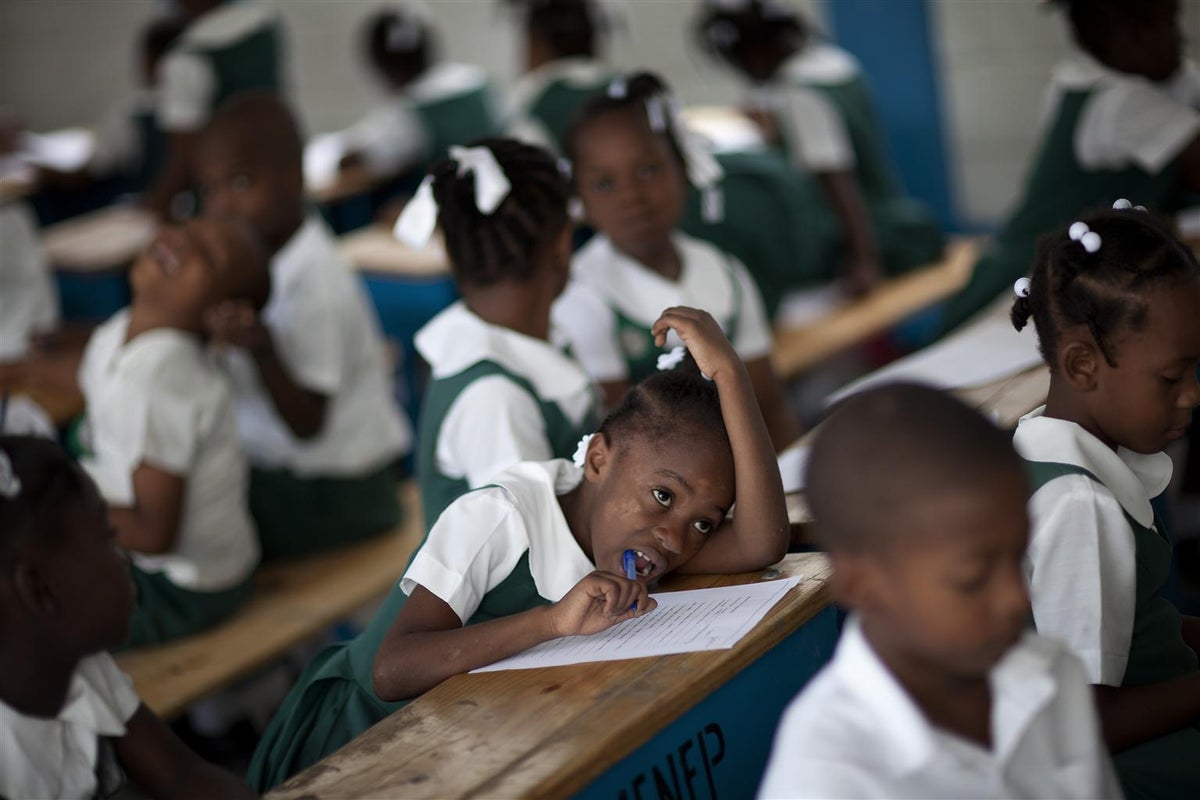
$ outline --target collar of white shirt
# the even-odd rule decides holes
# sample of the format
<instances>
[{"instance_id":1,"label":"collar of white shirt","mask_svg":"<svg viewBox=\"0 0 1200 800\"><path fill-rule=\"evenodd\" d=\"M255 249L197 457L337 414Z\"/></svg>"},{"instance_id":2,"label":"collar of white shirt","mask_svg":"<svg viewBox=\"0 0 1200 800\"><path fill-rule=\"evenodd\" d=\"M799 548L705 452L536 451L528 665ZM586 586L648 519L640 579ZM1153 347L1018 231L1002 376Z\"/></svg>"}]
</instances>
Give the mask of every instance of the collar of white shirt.
<instances>
[{"instance_id":1,"label":"collar of white shirt","mask_svg":"<svg viewBox=\"0 0 1200 800\"><path fill-rule=\"evenodd\" d=\"M262 26L273 17L273 12L255 2L238 2L217 8L196 20L184 33L182 40L185 44L217 46L237 41L252 31Z\"/></svg>"},{"instance_id":2,"label":"collar of white shirt","mask_svg":"<svg viewBox=\"0 0 1200 800\"><path fill-rule=\"evenodd\" d=\"M430 365L435 379L452 376L481 361L491 360L529 381L539 396L550 401L573 397L588 389L591 381L579 365L550 343L488 322L471 312L462 301L458 301L436 316L417 333L414 340L417 349Z\"/></svg>"},{"instance_id":3,"label":"collar of white shirt","mask_svg":"<svg viewBox=\"0 0 1200 800\"><path fill-rule=\"evenodd\" d=\"M786 61L779 73L784 82L794 81L819 84L841 84L853 79L861 70L855 58L846 51L825 42L813 41L802 48L794 55Z\"/></svg>"},{"instance_id":4,"label":"collar of white shirt","mask_svg":"<svg viewBox=\"0 0 1200 800\"><path fill-rule=\"evenodd\" d=\"M942 751L938 736L953 735L935 729L873 650L862 631L857 616L851 616L846 625L833 660L833 669L842 677L844 686L859 699L862 708L868 711L880 731L880 740L888 743L888 747L879 749L879 757L887 762L888 770L898 776L908 775L930 767ZM1035 646L1036 636L1028 634L991 670L993 758L1001 764L1010 758L1035 716L1052 701L1057 691L1048 648Z\"/></svg>"},{"instance_id":5,"label":"collar of white shirt","mask_svg":"<svg viewBox=\"0 0 1200 800\"><path fill-rule=\"evenodd\" d=\"M1087 470L1114 495L1121 507L1142 526L1151 527L1155 516L1149 500L1163 492L1170 481L1173 469L1171 458L1164 453L1139 454L1122 447L1115 452L1076 423L1043 416L1044 405L1021 419L1014 437L1014 445L1023 458L1030 461L1071 464Z\"/></svg>"},{"instance_id":6,"label":"collar of white shirt","mask_svg":"<svg viewBox=\"0 0 1200 800\"><path fill-rule=\"evenodd\" d=\"M432 102L468 93L486 85L488 77L484 69L476 65L451 62L442 62L429 67L404 88L404 94L414 102Z\"/></svg>"}]
</instances>

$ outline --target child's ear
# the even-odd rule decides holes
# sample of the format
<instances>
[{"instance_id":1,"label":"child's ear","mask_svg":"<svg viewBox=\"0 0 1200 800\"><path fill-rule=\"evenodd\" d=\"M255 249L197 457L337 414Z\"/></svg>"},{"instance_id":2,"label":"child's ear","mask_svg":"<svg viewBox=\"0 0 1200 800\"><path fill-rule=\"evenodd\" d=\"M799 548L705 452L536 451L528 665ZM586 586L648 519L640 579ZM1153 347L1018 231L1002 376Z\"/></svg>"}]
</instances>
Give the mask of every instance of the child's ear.
<instances>
[{"instance_id":1,"label":"child's ear","mask_svg":"<svg viewBox=\"0 0 1200 800\"><path fill-rule=\"evenodd\" d=\"M584 463L584 469L585 479L594 482L602 482L612 464L614 453L604 434L597 433L590 440Z\"/></svg>"},{"instance_id":2,"label":"child's ear","mask_svg":"<svg viewBox=\"0 0 1200 800\"><path fill-rule=\"evenodd\" d=\"M879 606L882 573L870 556L851 552L830 552L831 569L830 588L833 600L844 608L856 611L869 611Z\"/></svg>"},{"instance_id":3,"label":"child's ear","mask_svg":"<svg viewBox=\"0 0 1200 800\"><path fill-rule=\"evenodd\" d=\"M13 568L13 580L17 598L25 608L40 617L55 615L60 606L56 593L46 575L43 565L35 559L19 558Z\"/></svg>"},{"instance_id":4,"label":"child's ear","mask_svg":"<svg viewBox=\"0 0 1200 800\"><path fill-rule=\"evenodd\" d=\"M1073 389L1080 392L1090 392L1096 389L1100 362L1103 357L1095 343L1089 337L1073 336L1064 341L1060 348L1058 369Z\"/></svg>"}]
</instances>

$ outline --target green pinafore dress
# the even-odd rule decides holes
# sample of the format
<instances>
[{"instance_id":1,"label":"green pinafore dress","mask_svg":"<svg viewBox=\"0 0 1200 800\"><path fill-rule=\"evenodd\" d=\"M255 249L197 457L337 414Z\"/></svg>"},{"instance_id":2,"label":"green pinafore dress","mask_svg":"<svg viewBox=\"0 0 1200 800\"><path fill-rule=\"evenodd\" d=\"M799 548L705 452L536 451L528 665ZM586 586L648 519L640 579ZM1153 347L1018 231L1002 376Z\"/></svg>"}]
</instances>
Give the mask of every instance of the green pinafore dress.
<instances>
[{"instance_id":1,"label":"green pinafore dress","mask_svg":"<svg viewBox=\"0 0 1200 800\"><path fill-rule=\"evenodd\" d=\"M302 674L262 736L247 772L247 781L257 792L264 792L337 750L373 725L405 705L407 701L388 703L374 694L372 674L375 657L393 621L407 600L398 581L364 632L349 642L330 646L317 655ZM527 550L507 578L486 594L467 625L516 614L551 602L538 594L529 566L529 554Z\"/></svg>"},{"instance_id":2,"label":"green pinafore dress","mask_svg":"<svg viewBox=\"0 0 1200 800\"><path fill-rule=\"evenodd\" d=\"M657 357L670 351L670 347L659 347L650 331L649 325L629 317L613 305L613 311L616 318L616 329L621 351L628 369L628 379L631 384L637 383L657 372ZM727 317L717 320L727 337L732 341L740 327L740 312L742 301L742 288L731 265L726 262L725 273L732 296L732 309Z\"/></svg>"},{"instance_id":3,"label":"green pinafore dress","mask_svg":"<svg viewBox=\"0 0 1200 800\"><path fill-rule=\"evenodd\" d=\"M436 459L437 440L444 420L455 400L472 383L486 377L500 375L526 391L537 403L542 415L551 452L555 458L571 458L582 436L595 430L599 422L594 406L585 416L580 425L575 425L556 403L542 399L528 380L493 361L483 360L455 375L433 380L426 391L419 424L417 450L417 469L426 531L430 530L444 509L452 502L471 488L465 479L445 475L438 470Z\"/></svg>"},{"instance_id":4,"label":"green pinafore dress","mask_svg":"<svg viewBox=\"0 0 1200 800\"><path fill-rule=\"evenodd\" d=\"M592 82L583 82L560 77L549 81L530 104L526 112L529 117L537 121L550 136L561 152L565 151L566 137L569 127L576 113L593 97L604 92L611 78L611 74L605 73Z\"/></svg>"},{"instance_id":5,"label":"green pinafore dress","mask_svg":"<svg viewBox=\"0 0 1200 800\"><path fill-rule=\"evenodd\" d=\"M1165 681L1198 671L1198 657L1182 639L1180 614L1161 593L1170 573L1171 545L1157 519L1153 528L1144 527L1125 514L1135 543L1136 565L1136 586L1134 620L1126 670L1121 686L1137 686ZM1200 797L1200 725L1194 725L1115 754L1114 763L1126 797L1130 800ZM1034 491L1058 477L1080 474L1096 481L1089 471L1075 465L1044 462L1026 462Z\"/></svg>"},{"instance_id":6,"label":"green pinafore dress","mask_svg":"<svg viewBox=\"0 0 1200 800\"><path fill-rule=\"evenodd\" d=\"M235 95L246 91L259 90L277 93L281 91L283 83L281 65L283 46L281 33L277 22L272 21L233 43L211 46L184 44L179 50L203 58L209 65L216 80L210 106L210 115L226 100Z\"/></svg>"},{"instance_id":7,"label":"green pinafore dress","mask_svg":"<svg viewBox=\"0 0 1200 800\"><path fill-rule=\"evenodd\" d=\"M1158 173L1150 173L1135 165L1119 169L1087 169L1078 162L1074 145L1075 134L1094 88L1064 92L1060 99L1054 120L1049 126L1026 181L1019 205L987 250L976 263L968 285L948 301L943 311L940 327L942 333L948 332L973 316L1032 270L1037 239L1043 234L1065 226L1085 212L1108 207L1117 199L1122 197L1160 212L1176 211L1180 198L1176 169L1171 164Z\"/></svg>"}]
</instances>

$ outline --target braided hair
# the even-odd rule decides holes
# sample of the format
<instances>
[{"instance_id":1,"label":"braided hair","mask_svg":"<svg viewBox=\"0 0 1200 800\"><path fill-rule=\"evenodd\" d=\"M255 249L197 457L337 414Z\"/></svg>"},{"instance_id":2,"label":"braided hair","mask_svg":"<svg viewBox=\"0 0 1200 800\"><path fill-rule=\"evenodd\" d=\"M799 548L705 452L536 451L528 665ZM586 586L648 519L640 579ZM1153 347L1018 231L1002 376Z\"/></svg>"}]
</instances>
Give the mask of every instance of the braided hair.
<instances>
[{"instance_id":1,"label":"braided hair","mask_svg":"<svg viewBox=\"0 0 1200 800\"><path fill-rule=\"evenodd\" d=\"M1016 297L1011 312L1012 325L1019 331L1032 319L1039 338L1039 346L1044 359L1053 371L1061 331L1077 325L1086 326L1108 364L1115 367L1114 341L1121 332L1142 330L1147 322L1148 304L1145 296L1153 290L1175 286L1200 276L1200 264L1190 249L1178 240L1162 221L1141 209L1108 210L1084 217L1080 222L1099 237L1100 245L1093 253L1070 235L1068 227L1040 237L1028 295Z\"/></svg>"},{"instance_id":2,"label":"braided hair","mask_svg":"<svg viewBox=\"0 0 1200 800\"><path fill-rule=\"evenodd\" d=\"M436 44L430 25L411 9L401 5L391 9L381 10L368 19L364 27L366 48L373 65L392 85L403 86L425 71L436 55Z\"/></svg>"},{"instance_id":3,"label":"braided hair","mask_svg":"<svg viewBox=\"0 0 1200 800\"><path fill-rule=\"evenodd\" d=\"M510 0L511 4L523 12L527 34L538 37L550 47L559 58L576 57L594 57L596 50L597 38L607 33L604 17L590 0Z\"/></svg>"},{"instance_id":4,"label":"braided hair","mask_svg":"<svg viewBox=\"0 0 1200 800\"><path fill-rule=\"evenodd\" d=\"M525 281L532 277L539 253L568 222L569 186L555 159L545 150L509 139L485 138L472 143L472 147L488 147L509 180L512 190L494 212L485 215L477 208L474 180L470 171L460 177L458 162L447 159L434 164L430 170L433 192L438 208L438 223L442 230L456 280L480 287L491 285L503 280Z\"/></svg>"},{"instance_id":5,"label":"braided hair","mask_svg":"<svg viewBox=\"0 0 1200 800\"><path fill-rule=\"evenodd\" d=\"M704 378L689 353L675 369L657 372L631 388L600 425L598 431L609 443L644 439L654 444L685 433L719 436L728 447L729 440L715 383Z\"/></svg>"},{"instance_id":6,"label":"braided hair","mask_svg":"<svg viewBox=\"0 0 1200 800\"><path fill-rule=\"evenodd\" d=\"M1084 50L1101 62L1106 62L1109 37L1112 31L1120 29L1131 24L1145 21L1155 10L1155 0L1140 0L1136 3L1125 0L1053 0L1054 4L1060 7L1069 20L1074 40Z\"/></svg>"},{"instance_id":7,"label":"braided hair","mask_svg":"<svg viewBox=\"0 0 1200 800\"><path fill-rule=\"evenodd\" d=\"M595 120L610 114L636 112L650 121L647 101L652 98L669 96L670 90L666 83L654 73L643 71L613 78L606 92L593 97L578 111L567 131L564 151L572 163L577 161L579 140L584 130ZM672 116L663 108L661 133L666 136L672 151L681 165L686 169L686 163Z\"/></svg>"}]
</instances>

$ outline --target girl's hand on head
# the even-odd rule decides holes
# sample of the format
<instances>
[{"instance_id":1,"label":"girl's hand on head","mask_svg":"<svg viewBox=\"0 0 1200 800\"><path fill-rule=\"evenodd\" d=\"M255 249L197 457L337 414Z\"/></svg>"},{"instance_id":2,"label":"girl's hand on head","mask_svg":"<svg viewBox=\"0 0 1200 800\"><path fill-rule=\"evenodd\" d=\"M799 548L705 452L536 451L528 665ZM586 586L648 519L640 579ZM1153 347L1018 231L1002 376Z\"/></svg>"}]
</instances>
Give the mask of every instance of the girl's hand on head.
<instances>
[{"instance_id":1,"label":"girl's hand on head","mask_svg":"<svg viewBox=\"0 0 1200 800\"><path fill-rule=\"evenodd\" d=\"M269 345L269 333L250 304L244 301L226 301L206 310L204 318L205 326L214 344L220 347L240 347L252 352L258 351Z\"/></svg>"},{"instance_id":2,"label":"girl's hand on head","mask_svg":"<svg viewBox=\"0 0 1200 800\"><path fill-rule=\"evenodd\" d=\"M551 607L553 628L556 636L579 635L588 635L600 632L620 622L647 614L658 605L649 595L645 585L614 574L598 570L585 577L570 590L563 598ZM635 603L638 610L630 610Z\"/></svg>"},{"instance_id":3,"label":"girl's hand on head","mask_svg":"<svg viewBox=\"0 0 1200 800\"><path fill-rule=\"evenodd\" d=\"M715 381L724 368L727 374L740 364L740 359L720 327L707 311L682 306L665 309L651 329L657 345L661 347L665 344L668 331L673 329L687 348L702 373Z\"/></svg>"}]
</instances>

